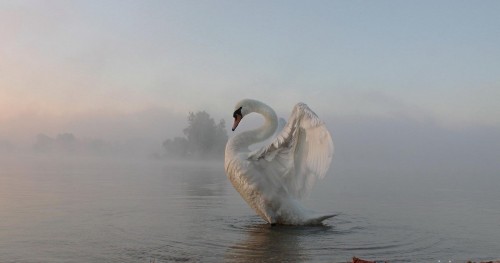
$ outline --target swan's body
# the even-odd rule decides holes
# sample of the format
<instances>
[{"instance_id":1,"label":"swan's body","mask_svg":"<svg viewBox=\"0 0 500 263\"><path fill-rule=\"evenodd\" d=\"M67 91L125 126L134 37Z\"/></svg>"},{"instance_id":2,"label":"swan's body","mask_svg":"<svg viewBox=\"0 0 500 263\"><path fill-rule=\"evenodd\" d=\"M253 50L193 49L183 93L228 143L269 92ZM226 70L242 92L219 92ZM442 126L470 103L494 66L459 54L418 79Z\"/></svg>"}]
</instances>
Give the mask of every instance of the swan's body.
<instances>
[{"instance_id":1,"label":"swan's body","mask_svg":"<svg viewBox=\"0 0 500 263\"><path fill-rule=\"evenodd\" d=\"M288 122L269 145L255 151L250 151L249 146L267 139L275 133L278 127L277 113L264 103L254 100L246 99L237 103L234 114L235 122L233 126L233 132L243 117L252 112L260 113L265 119L264 125L255 130L243 132L231 138L226 145L225 154L225 171L230 181L243 198L263 219L272 224L290 224L294 225L317 224L334 215L316 215L304 209L298 201L310 191L316 179L324 177L330 165L333 154L333 143L330 134L324 124L306 104L300 103L295 106Z\"/></svg>"}]
</instances>

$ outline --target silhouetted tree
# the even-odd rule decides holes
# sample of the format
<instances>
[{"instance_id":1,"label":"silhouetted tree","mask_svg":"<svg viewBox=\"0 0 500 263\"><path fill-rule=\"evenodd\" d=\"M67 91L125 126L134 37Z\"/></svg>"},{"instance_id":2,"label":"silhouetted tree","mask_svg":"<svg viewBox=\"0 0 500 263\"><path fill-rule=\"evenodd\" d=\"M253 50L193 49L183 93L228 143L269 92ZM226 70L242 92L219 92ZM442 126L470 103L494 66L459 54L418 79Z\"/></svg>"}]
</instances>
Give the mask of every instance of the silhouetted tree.
<instances>
[{"instance_id":1,"label":"silhouetted tree","mask_svg":"<svg viewBox=\"0 0 500 263\"><path fill-rule=\"evenodd\" d=\"M225 123L222 119L217 125L215 122L206 111L200 111L195 113L190 112L188 116L188 126L182 130L186 138L180 137L175 137L173 140L171 139L166 140L163 144L168 156L205 158L210 157L220 157L223 155L226 142L228 138L225 128Z\"/></svg>"},{"instance_id":2,"label":"silhouetted tree","mask_svg":"<svg viewBox=\"0 0 500 263\"><path fill-rule=\"evenodd\" d=\"M71 133L64 133L62 134L58 134L56 141L60 150L68 152L74 152L76 151L78 146L78 142L75 136Z\"/></svg>"},{"instance_id":3,"label":"silhouetted tree","mask_svg":"<svg viewBox=\"0 0 500 263\"><path fill-rule=\"evenodd\" d=\"M167 150L167 155L170 157L183 157L183 158L188 156L188 142L186 138L180 137L176 137L173 139L168 139L163 143L163 147Z\"/></svg>"},{"instance_id":4,"label":"silhouetted tree","mask_svg":"<svg viewBox=\"0 0 500 263\"><path fill-rule=\"evenodd\" d=\"M54 139L44 134L38 134L36 138L36 140L33 146L34 150L38 152L49 152L54 150Z\"/></svg>"},{"instance_id":5,"label":"silhouetted tree","mask_svg":"<svg viewBox=\"0 0 500 263\"><path fill-rule=\"evenodd\" d=\"M33 147L35 151L43 153L56 152L63 152L72 153L77 151L80 143L72 133L61 133L63 134L58 134L56 138L50 137L44 134L38 134L35 141Z\"/></svg>"}]
</instances>

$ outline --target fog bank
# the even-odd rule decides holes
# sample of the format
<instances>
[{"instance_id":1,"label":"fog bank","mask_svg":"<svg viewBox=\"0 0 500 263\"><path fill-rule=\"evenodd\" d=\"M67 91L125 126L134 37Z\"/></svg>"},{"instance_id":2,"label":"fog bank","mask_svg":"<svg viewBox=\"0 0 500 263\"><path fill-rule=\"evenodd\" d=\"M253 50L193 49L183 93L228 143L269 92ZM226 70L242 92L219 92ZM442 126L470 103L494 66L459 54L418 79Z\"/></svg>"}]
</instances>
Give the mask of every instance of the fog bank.
<instances>
[{"instance_id":1,"label":"fog bank","mask_svg":"<svg viewBox=\"0 0 500 263\"><path fill-rule=\"evenodd\" d=\"M430 170L440 169L457 170L472 170L488 173L498 173L500 169L500 131L498 127L486 126L446 127L430 120L414 119L406 117L380 117L360 116L320 116L326 123L331 132L335 144L334 171L336 166L347 167L357 167L364 166L368 169L377 169L382 168ZM31 153L42 155L61 153L69 155L110 156L122 156L163 157L165 149L161 145L166 139L181 135L187 124L188 113L178 113L159 108L153 108L139 112L123 113L100 113L96 112L72 117L48 117L35 114L8 121L3 121L0 136L0 154ZM261 123L259 116L250 116L240 125L235 133L229 131L232 121L231 117L228 113L225 119L229 137L236 133L253 128ZM218 121L221 114L214 114L214 119Z\"/></svg>"}]
</instances>

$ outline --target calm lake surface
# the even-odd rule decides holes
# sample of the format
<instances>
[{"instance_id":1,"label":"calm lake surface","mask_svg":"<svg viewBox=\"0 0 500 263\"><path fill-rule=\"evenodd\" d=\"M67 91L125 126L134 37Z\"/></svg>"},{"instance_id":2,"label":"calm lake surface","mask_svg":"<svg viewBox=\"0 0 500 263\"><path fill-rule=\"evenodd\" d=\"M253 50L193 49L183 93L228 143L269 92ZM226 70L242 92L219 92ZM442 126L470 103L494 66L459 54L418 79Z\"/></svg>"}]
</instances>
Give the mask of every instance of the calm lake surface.
<instances>
[{"instance_id":1,"label":"calm lake surface","mask_svg":"<svg viewBox=\"0 0 500 263\"><path fill-rule=\"evenodd\" d=\"M473 169L465 170L444 168L431 170L411 168L406 169L344 163L334 163L328 177L317 185L314 192L305 202L308 208L321 212L339 214L321 226L310 227L268 226L245 203L226 178L222 162L178 163L157 160L61 158L34 157L26 158L9 157L0 160L0 262L280 262L346 262L354 256L375 260L386 260L394 262L458 262L500 259L500 174L484 173Z\"/></svg>"}]
</instances>

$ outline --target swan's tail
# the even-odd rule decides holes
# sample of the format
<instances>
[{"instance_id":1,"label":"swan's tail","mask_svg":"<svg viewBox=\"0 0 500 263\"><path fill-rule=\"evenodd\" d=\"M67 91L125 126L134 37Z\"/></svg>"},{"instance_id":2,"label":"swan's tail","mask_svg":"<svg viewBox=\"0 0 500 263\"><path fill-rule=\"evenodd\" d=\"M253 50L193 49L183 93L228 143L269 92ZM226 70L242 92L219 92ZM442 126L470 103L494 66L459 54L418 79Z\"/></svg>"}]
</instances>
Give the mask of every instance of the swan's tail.
<instances>
[{"instance_id":1,"label":"swan's tail","mask_svg":"<svg viewBox=\"0 0 500 263\"><path fill-rule=\"evenodd\" d=\"M277 205L278 209L275 209L276 213L271 218L274 220L266 220L272 224L274 223L286 225L320 225L325 220L333 217L338 214L319 214L312 211L303 207L298 200L289 198L287 199L280 199Z\"/></svg>"},{"instance_id":2,"label":"swan's tail","mask_svg":"<svg viewBox=\"0 0 500 263\"><path fill-rule=\"evenodd\" d=\"M337 216L339 214L331 214L327 215L314 215L308 218L304 221L304 225L317 225L322 224L322 220L323 221L330 218Z\"/></svg>"}]
</instances>

